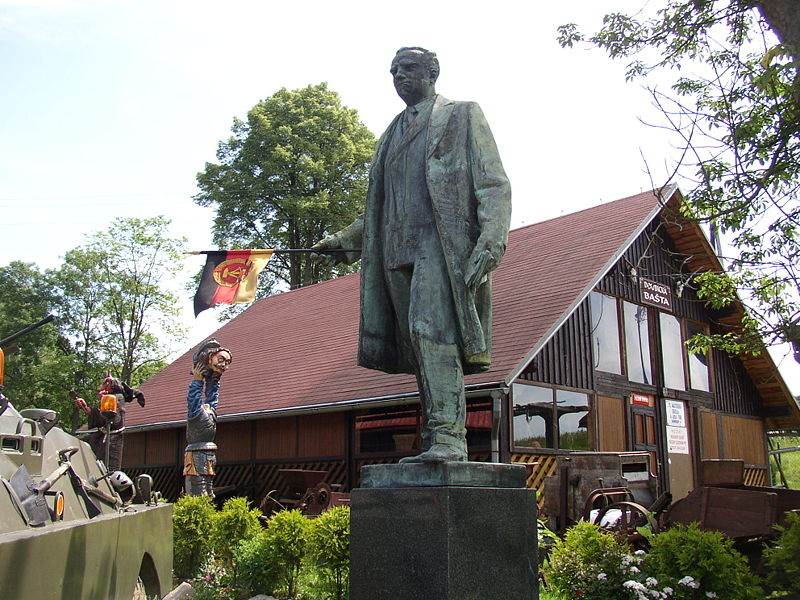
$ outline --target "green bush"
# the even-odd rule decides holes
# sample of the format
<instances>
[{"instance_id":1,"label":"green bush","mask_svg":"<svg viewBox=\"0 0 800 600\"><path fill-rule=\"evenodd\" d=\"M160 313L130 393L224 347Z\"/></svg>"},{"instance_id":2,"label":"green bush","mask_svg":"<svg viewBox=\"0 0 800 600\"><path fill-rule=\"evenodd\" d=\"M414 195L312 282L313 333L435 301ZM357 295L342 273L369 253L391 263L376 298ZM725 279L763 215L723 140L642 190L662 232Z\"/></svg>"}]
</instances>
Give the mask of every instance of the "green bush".
<instances>
[{"instance_id":1,"label":"green bush","mask_svg":"<svg viewBox=\"0 0 800 600\"><path fill-rule=\"evenodd\" d=\"M294 597L298 576L306 553L308 536L310 528L309 519L302 515L300 511L296 509L278 512L272 515L269 520L265 532L266 539L271 547L278 571L279 580L288 598Z\"/></svg>"},{"instance_id":2,"label":"green bush","mask_svg":"<svg viewBox=\"0 0 800 600\"><path fill-rule=\"evenodd\" d=\"M265 532L261 531L251 538L242 541L236 545L233 551L233 561L236 575L234 585L239 596L245 598L260 594L271 594L277 587L279 574L272 546Z\"/></svg>"},{"instance_id":3,"label":"green bush","mask_svg":"<svg viewBox=\"0 0 800 600\"><path fill-rule=\"evenodd\" d=\"M589 522L580 522L566 532L564 538L555 542L543 567L545 580L550 592L556 595L560 594L570 598L578 597L599 600L628 600L635 598L634 592L623 586L630 576L629 570L631 559L628 546Z\"/></svg>"},{"instance_id":4,"label":"green bush","mask_svg":"<svg viewBox=\"0 0 800 600\"><path fill-rule=\"evenodd\" d=\"M714 597L727 600L755 600L764 598L763 591L759 588L757 579L750 571L744 557L733 548L732 541L718 532L700 530L697 524L677 525L650 538L651 548L643 561L643 570L663 584L675 590L670 598L674 600L706 600Z\"/></svg>"},{"instance_id":5,"label":"green bush","mask_svg":"<svg viewBox=\"0 0 800 600\"><path fill-rule=\"evenodd\" d=\"M184 580L194 577L199 573L210 556L212 548L211 543L212 526L215 510L208 496L183 496L174 504L173 527L174 541L173 545L174 573L176 578Z\"/></svg>"},{"instance_id":6,"label":"green bush","mask_svg":"<svg viewBox=\"0 0 800 600\"><path fill-rule=\"evenodd\" d=\"M800 593L800 515L790 512L784 526L777 526L780 534L774 546L765 549L764 554L765 564L768 570L767 577L768 584L777 590L792 593Z\"/></svg>"},{"instance_id":7,"label":"green bush","mask_svg":"<svg viewBox=\"0 0 800 600\"><path fill-rule=\"evenodd\" d=\"M308 540L308 554L313 564L319 571L323 583L330 588L332 597L336 600L343 600L347 597L349 570L350 509L345 505L332 508L310 522L310 528Z\"/></svg>"},{"instance_id":8,"label":"green bush","mask_svg":"<svg viewBox=\"0 0 800 600\"><path fill-rule=\"evenodd\" d=\"M260 510L250 508L249 499L242 497L227 499L220 511L215 514L213 521L212 546L215 553L227 564L231 563L233 556L233 548L241 541L252 538L262 530L259 519L262 514Z\"/></svg>"}]
</instances>

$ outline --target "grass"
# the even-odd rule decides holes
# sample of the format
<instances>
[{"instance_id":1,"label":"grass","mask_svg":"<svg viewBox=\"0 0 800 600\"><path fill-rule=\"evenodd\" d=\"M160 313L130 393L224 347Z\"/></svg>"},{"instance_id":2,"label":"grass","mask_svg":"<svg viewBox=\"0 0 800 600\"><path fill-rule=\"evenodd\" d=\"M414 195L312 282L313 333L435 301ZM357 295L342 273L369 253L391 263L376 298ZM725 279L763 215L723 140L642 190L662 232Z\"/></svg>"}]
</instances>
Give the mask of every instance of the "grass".
<instances>
[{"instance_id":1,"label":"grass","mask_svg":"<svg viewBox=\"0 0 800 600\"><path fill-rule=\"evenodd\" d=\"M773 480L774 485L783 485L783 480L781 477L781 470L786 481L787 486L791 489L800 489L800 451L795 452L789 452L772 456L771 461ZM781 448L796 447L800 446L800 436L783 436L781 437L770 437L772 442L771 447L775 449ZM780 471L778 470L777 465L780 465Z\"/></svg>"}]
</instances>

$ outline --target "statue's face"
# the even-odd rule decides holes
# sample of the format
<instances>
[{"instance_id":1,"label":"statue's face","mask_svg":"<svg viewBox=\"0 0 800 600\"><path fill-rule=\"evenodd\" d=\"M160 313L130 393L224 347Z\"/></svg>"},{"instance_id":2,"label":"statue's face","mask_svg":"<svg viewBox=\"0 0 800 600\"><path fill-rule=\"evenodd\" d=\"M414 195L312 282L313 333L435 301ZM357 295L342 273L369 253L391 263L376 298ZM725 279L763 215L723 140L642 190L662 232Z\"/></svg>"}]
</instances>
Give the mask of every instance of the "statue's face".
<instances>
[{"instance_id":1,"label":"statue's face","mask_svg":"<svg viewBox=\"0 0 800 600\"><path fill-rule=\"evenodd\" d=\"M435 90L427 59L418 51L406 51L394 56L390 70L393 77L394 86L398 94L407 105L411 106L434 94Z\"/></svg>"},{"instance_id":2,"label":"statue's face","mask_svg":"<svg viewBox=\"0 0 800 600\"><path fill-rule=\"evenodd\" d=\"M222 374L229 368L231 361L231 355L226 351L221 351L211 355L209 362L209 368L213 371Z\"/></svg>"}]
</instances>

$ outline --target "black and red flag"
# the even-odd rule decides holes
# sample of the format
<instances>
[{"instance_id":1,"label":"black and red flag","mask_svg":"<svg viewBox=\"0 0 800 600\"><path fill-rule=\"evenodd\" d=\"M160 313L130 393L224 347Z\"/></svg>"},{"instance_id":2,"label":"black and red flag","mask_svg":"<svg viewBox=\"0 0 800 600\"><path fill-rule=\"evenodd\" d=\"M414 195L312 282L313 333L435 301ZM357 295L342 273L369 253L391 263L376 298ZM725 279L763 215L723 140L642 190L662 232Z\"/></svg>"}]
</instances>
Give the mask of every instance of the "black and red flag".
<instances>
[{"instance_id":1,"label":"black and red flag","mask_svg":"<svg viewBox=\"0 0 800 600\"><path fill-rule=\"evenodd\" d=\"M258 276L275 251L271 249L251 250L230 250L191 252L195 254L207 254L207 259L199 286L194 298L195 317L204 310L219 304L251 303L255 297Z\"/></svg>"}]
</instances>

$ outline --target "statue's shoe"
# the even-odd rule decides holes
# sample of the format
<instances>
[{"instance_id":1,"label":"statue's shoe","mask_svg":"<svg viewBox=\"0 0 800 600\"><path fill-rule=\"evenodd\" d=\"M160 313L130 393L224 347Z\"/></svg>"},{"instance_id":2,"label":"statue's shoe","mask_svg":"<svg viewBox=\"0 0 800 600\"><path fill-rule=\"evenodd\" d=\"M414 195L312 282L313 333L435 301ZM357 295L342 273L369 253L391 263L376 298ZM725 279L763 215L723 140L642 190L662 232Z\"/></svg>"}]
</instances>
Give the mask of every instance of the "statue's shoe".
<instances>
[{"instance_id":1,"label":"statue's shoe","mask_svg":"<svg viewBox=\"0 0 800 600\"><path fill-rule=\"evenodd\" d=\"M454 447L442 444L435 444L429 449L416 456L406 457L399 460L399 464L428 463L453 462L463 462L468 460L466 452L457 451Z\"/></svg>"}]
</instances>

